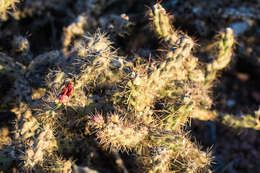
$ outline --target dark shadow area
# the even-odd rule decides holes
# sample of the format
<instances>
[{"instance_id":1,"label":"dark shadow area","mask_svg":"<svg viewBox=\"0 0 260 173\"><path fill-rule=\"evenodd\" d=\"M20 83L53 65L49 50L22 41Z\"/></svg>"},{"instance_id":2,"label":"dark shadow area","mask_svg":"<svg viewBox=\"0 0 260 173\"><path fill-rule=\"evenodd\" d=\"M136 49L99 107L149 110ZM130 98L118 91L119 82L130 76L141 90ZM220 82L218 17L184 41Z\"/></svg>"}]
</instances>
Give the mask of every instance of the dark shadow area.
<instances>
[{"instance_id":1,"label":"dark shadow area","mask_svg":"<svg viewBox=\"0 0 260 173\"><path fill-rule=\"evenodd\" d=\"M235 129L224 125L217 122L208 121L192 120L191 125L191 133L195 138L205 149L210 148L214 157L213 170L217 172L232 173L240 171L245 172L252 172L259 173L260 171L259 167L260 163L260 131L252 129Z\"/></svg>"}]
</instances>

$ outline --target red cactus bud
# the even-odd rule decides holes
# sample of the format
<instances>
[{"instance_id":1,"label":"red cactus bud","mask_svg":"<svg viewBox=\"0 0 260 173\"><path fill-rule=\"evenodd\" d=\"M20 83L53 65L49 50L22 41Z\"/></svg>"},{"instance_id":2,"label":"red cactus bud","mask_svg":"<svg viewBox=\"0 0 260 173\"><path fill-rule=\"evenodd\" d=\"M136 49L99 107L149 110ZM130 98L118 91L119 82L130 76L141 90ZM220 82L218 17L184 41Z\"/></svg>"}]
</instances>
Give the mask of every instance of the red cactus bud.
<instances>
[{"instance_id":1,"label":"red cactus bud","mask_svg":"<svg viewBox=\"0 0 260 173\"><path fill-rule=\"evenodd\" d=\"M71 82L69 82L69 83L64 86L66 87L64 87L59 95L59 101L62 103L66 103L67 105L68 101L69 103L70 97L72 94L74 90L73 86Z\"/></svg>"},{"instance_id":2,"label":"red cactus bud","mask_svg":"<svg viewBox=\"0 0 260 173\"><path fill-rule=\"evenodd\" d=\"M74 89L71 82L69 82L67 86L68 88L67 96L70 97L74 90Z\"/></svg>"}]
</instances>

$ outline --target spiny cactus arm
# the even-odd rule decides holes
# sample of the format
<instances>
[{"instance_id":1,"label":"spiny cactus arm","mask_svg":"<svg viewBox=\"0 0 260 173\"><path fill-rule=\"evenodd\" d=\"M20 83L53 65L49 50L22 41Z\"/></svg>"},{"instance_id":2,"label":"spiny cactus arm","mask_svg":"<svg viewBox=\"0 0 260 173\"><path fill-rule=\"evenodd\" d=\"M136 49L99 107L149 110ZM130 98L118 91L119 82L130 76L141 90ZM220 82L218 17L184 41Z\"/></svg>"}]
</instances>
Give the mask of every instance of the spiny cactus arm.
<instances>
[{"instance_id":1,"label":"spiny cactus arm","mask_svg":"<svg viewBox=\"0 0 260 173\"><path fill-rule=\"evenodd\" d=\"M194 109L191 113L191 118L198 119L202 121L213 121L217 120L218 115L217 112L203 109L198 108Z\"/></svg>"},{"instance_id":2,"label":"spiny cactus arm","mask_svg":"<svg viewBox=\"0 0 260 173\"><path fill-rule=\"evenodd\" d=\"M106 121L104 119L102 115L103 114L97 114L93 116L91 122L92 126L96 131L97 140L99 141L100 145L107 149L111 151L120 151L118 150L127 151L137 148L143 142L144 142L148 134L148 128L142 125L138 126L135 124L123 119L119 117L119 115L114 113L109 116Z\"/></svg>"},{"instance_id":3,"label":"spiny cactus arm","mask_svg":"<svg viewBox=\"0 0 260 173\"><path fill-rule=\"evenodd\" d=\"M145 73L139 74L137 70L137 76L133 81L128 83L130 87L130 97L129 102L134 108L138 112L143 112L148 109L152 106L156 98L165 90L166 86L170 85L174 85L173 80L184 80L188 78L188 73L185 69L184 65L186 61L190 54L190 52L193 46L191 40L184 38L177 44L178 48L173 50L174 51L169 51L168 59L162 62L157 68L153 68L151 74Z\"/></svg>"},{"instance_id":4,"label":"spiny cactus arm","mask_svg":"<svg viewBox=\"0 0 260 173\"><path fill-rule=\"evenodd\" d=\"M5 14L8 9L10 9L10 7L14 9L15 7L15 3L19 2L21 0L1 0L0 3L0 15Z\"/></svg>"},{"instance_id":5,"label":"spiny cactus arm","mask_svg":"<svg viewBox=\"0 0 260 173\"><path fill-rule=\"evenodd\" d=\"M233 47L235 42L234 37L234 31L230 28L226 28L225 32L220 33L220 39L218 44L219 50L217 59L213 61L213 68L217 70L220 70L224 68L228 65L231 60L232 55L233 51Z\"/></svg>"},{"instance_id":6,"label":"spiny cactus arm","mask_svg":"<svg viewBox=\"0 0 260 173\"><path fill-rule=\"evenodd\" d=\"M59 101L59 97L54 92L48 91L45 97L42 98L42 102L35 108L36 114L37 119L43 124L48 124L54 127L57 122L57 120L59 117L59 115L63 115L62 112L67 104ZM61 92L61 88L60 90L57 92Z\"/></svg>"},{"instance_id":7,"label":"spiny cactus arm","mask_svg":"<svg viewBox=\"0 0 260 173\"><path fill-rule=\"evenodd\" d=\"M40 128L40 125L36 118L32 116L32 112L31 111L25 104L21 104L19 109L15 108L12 111L17 114L16 124L15 122L16 130L15 137L17 141L24 142L28 140L28 139L32 137L36 134L36 130Z\"/></svg>"},{"instance_id":8,"label":"spiny cactus arm","mask_svg":"<svg viewBox=\"0 0 260 173\"><path fill-rule=\"evenodd\" d=\"M213 60L213 62L207 65L207 72L208 72L206 76L206 83L212 83L212 81L216 79L216 75L217 71L224 69L230 62L232 57L233 49L235 41L234 38L234 33L232 29L230 28L228 28L224 31L226 32L221 32L219 36L220 37L218 41L217 42L218 54L215 60Z\"/></svg>"},{"instance_id":9,"label":"spiny cactus arm","mask_svg":"<svg viewBox=\"0 0 260 173\"><path fill-rule=\"evenodd\" d=\"M186 124L194 106L195 105L189 104L181 106L177 111L173 110L170 110L170 114L163 120L161 121L161 125L165 130L169 130L178 131Z\"/></svg>"},{"instance_id":10,"label":"spiny cactus arm","mask_svg":"<svg viewBox=\"0 0 260 173\"><path fill-rule=\"evenodd\" d=\"M73 45L73 39L77 36L84 35L87 31L89 29L92 27L97 25L97 23L95 19L90 15L88 17L88 15L84 13L84 14L79 15L70 25L63 29L63 35L62 39L63 45L63 52L64 54L68 54L70 45Z\"/></svg>"},{"instance_id":11,"label":"spiny cactus arm","mask_svg":"<svg viewBox=\"0 0 260 173\"><path fill-rule=\"evenodd\" d=\"M129 106L133 107L136 112L144 112L151 107L153 103L156 96L156 93L152 91L149 87L147 76L143 76L142 78L138 76L132 81L129 81L128 84L129 90L129 95L128 102Z\"/></svg>"},{"instance_id":12,"label":"spiny cactus arm","mask_svg":"<svg viewBox=\"0 0 260 173\"><path fill-rule=\"evenodd\" d=\"M171 163L173 159L174 155L173 150L172 150L168 148L160 147L156 147L152 149L151 148L152 152L148 155L140 159L141 163L148 173L172 173L175 172L170 170L172 163Z\"/></svg>"},{"instance_id":13,"label":"spiny cactus arm","mask_svg":"<svg viewBox=\"0 0 260 173\"><path fill-rule=\"evenodd\" d=\"M151 140L156 143L157 143L157 146L161 146L164 148L168 148L172 153L172 158L171 163L173 168L171 169L176 169L176 171L191 173L195 173L200 171L201 170L209 170L209 166L212 161L212 157L210 153L211 152L205 152L200 150L198 146L191 142L187 135L182 132L178 132L164 131L165 132L154 134L151 138Z\"/></svg>"},{"instance_id":14,"label":"spiny cactus arm","mask_svg":"<svg viewBox=\"0 0 260 173\"><path fill-rule=\"evenodd\" d=\"M77 79L75 85L75 89L83 87L91 87L88 85L93 84L97 85L100 84L109 85L113 84L118 81L120 81L121 77L125 74L123 70L125 66L125 61L123 57L117 56L116 52L111 45L111 41L104 35L99 32L92 36L85 36L85 38L80 44L76 45L74 49L77 55L76 59L75 57L74 68L81 70L77 74Z\"/></svg>"},{"instance_id":15,"label":"spiny cactus arm","mask_svg":"<svg viewBox=\"0 0 260 173\"><path fill-rule=\"evenodd\" d=\"M32 114L32 112L28 105L22 103L17 107L11 110L17 115L15 125L14 141L11 144L9 148L12 149L11 153L9 154L13 160L18 161L23 161L21 165L20 165L22 169L27 172L43 170L43 164L50 159L45 159L53 154L50 154L55 150L57 150L57 146L55 138L53 134L52 128L48 125L42 127L40 123Z\"/></svg>"},{"instance_id":16,"label":"spiny cactus arm","mask_svg":"<svg viewBox=\"0 0 260 173\"><path fill-rule=\"evenodd\" d=\"M192 113L191 117L195 119L198 119L204 121L214 121L219 122L229 127L236 129L245 129L249 128L257 130L260 130L260 116L259 111L257 111L255 112L255 116L249 115L236 116L234 115L217 113L216 111L212 111L200 109L196 109L192 111Z\"/></svg>"},{"instance_id":17,"label":"spiny cactus arm","mask_svg":"<svg viewBox=\"0 0 260 173\"><path fill-rule=\"evenodd\" d=\"M171 48L169 49L174 49L174 51L169 51L167 58L171 58L175 57L180 54L185 56L185 55L190 53L190 49L194 47L194 41L189 37L181 32L174 29L171 23L173 16L167 14L164 8L158 3L156 3L150 11L149 9L149 15L152 22L151 23L152 27L160 38L161 38L166 42L168 42L167 47ZM187 52L182 52L185 51Z\"/></svg>"},{"instance_id":18,"label":"spiny cactus arm","mask_svg":"<svg viewBox=\"0 0 260 173\"><path fill-rule=\"evenodd\" d=\"M251 128L256 130L260 130L260 121L259 117L255 117L251 115L236 116L228 115L224 115L223 117L222 115L219 121L225 125L229 127L236 128L234 129Z\"/></svg>"},{"instance_id":19,"label":"spiny cactus arm","mask_svg":"<svg viewBox=\"0 0 260 173\"><path fill-rule=\"evenodd\" d=\"M153 8L149 10L149 13L150 19L152 22L152 26L156 32L159 36L160 37L166 41L168 41L172 44L176 44L174 43L179 39L178 36L177 32L174 31L174 29L171 24L172 18L172 16L168 15L163 7L158 3L156 3L153 7Z\"/></svg>"},{"instance_id":20,"label":"spiny cactus arm","mask_svg":"<svg viewBox=\"0 0 260 173\"><path fill-rule=\"evenodd\" d=\"M24 161L22 166L24 170L28 171L42 169L42 165L47 161L48 162L47 156L49 157L54 150L57 150L57 143L55 138L53 134L53 130L49 124L43 125L33 116L30 108L25 104L20 104L18 107L11 110L17 115L15 126L15 131L14 135L15 141L10 145L14 148L15 158L16 160L20 160Z\"/></svg>"},{"instance_id":21,"label":"spiny cactus arm","mask_svg":"<svg viewBox=\"0 0 260 173\"><path fill-rule=\"evenodd\" d=\"M63 40L63 45L65 49L66 47L70 45L72 40L74 36L79 35L83 35L85 33L84 28L87 24L87 17L83 15L81 15L77 17L76 21L71 24L67 27L62 30L64 30L63 33L64 31Z\"/></svg>"},{"instance_id":22,"label":"spiny cactus arm","mask_svg":"<svg viewBox=\"0 0 260 173\"><path fill-rule=\"evenodd\" d=\"M42 131L39 135L35 136L35 139L31 145L25 150L25 154L23 158L24 162L24 166L25 170L33 170L36 166L40 166L44 164L42 163L47 161L49 160L45 157L54 151L57 150L58 146L57 147L57 142L53 134L53 131L51 127L47 125L48 126L43 127Z\"/></svg>"}]
</instances>

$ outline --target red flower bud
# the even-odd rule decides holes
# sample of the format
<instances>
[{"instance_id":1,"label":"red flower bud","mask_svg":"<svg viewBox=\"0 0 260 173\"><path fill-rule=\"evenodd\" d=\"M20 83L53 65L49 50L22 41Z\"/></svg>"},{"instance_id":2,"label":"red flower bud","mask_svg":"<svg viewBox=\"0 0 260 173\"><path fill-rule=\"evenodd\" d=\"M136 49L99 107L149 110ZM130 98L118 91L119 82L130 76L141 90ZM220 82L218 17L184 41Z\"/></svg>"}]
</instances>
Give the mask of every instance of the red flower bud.
<instances>
[{"instance_id":1,"label":"red flower bud","mask_svg":"<svg viewBox=\"0 0 260 173\"><path fill-rule=\"evenodd\" d=\"M72 94L74 90L73 86L71 82L69 82L69 83L64 86L66 87L64 87L59 95L59 101L62 103L66 103L67 105L68 101L69 103L70 97Z\"/></svg>"}]
</instances>

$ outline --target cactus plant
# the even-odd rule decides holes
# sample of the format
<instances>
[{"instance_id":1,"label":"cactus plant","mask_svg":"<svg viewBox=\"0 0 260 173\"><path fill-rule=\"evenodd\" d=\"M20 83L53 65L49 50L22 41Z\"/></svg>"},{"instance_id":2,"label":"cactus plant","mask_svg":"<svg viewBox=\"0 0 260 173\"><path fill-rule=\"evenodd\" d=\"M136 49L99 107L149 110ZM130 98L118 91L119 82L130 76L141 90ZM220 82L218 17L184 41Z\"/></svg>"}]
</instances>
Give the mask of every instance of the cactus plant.
<instances>
[{"instance_id":1,"label":"cactus plant","mask_svg":"<svg viewBox=\"0 0 260 173\"><path fill-rule=\"evenodd\" d=\"M27 66L19 65L4 54L0 54L0 71L14 71L18 87L15 89L19 92L25 88L31 91L33 87L44 88L44 93L40 101L36 102L31 98L23 100L23 95L19 97L17 107L12 111L17 114L15 139L6 150L16 151L12 158L19 162L20 168L26 171L71 172L74 163L71 159L75 159L79 150L78 145L82 146L85 152L99 145L100 151L124 152L133 156L140 169L135 171L152 173L167 172L185 172L189 173L204 172L211 172L210 167L213 157L208 149L203 151L197 143L193 142L185 128L191 118L200 117L202 111L207 112L212 103L209 93L217 73L228 65L231 59L234 40L233 31L229 28L220 34L217 57L210 63L203 63L193 55L193 49L196 44L191 37L175 29L172 25L172 18L158 2L149 11L151 29L161 42L165 49L160 61L156 59L147 60L129 59L120 55L107 35L99 31L92 35L85 33L86 22L85 18L81 16L79 21L64 29L65 35L63 42L63 50L69 58L64 58L59 51L52 51L38 56ZM73 44L72 38L76 35L86 34ZM93 151L86 153L86 158L94 157ZM223 119L224 123L231 121L228 117ZM23 105L25 101L29 106ZM37 81L41 81L36 86Z\"/></svg>"}]
</instances>

